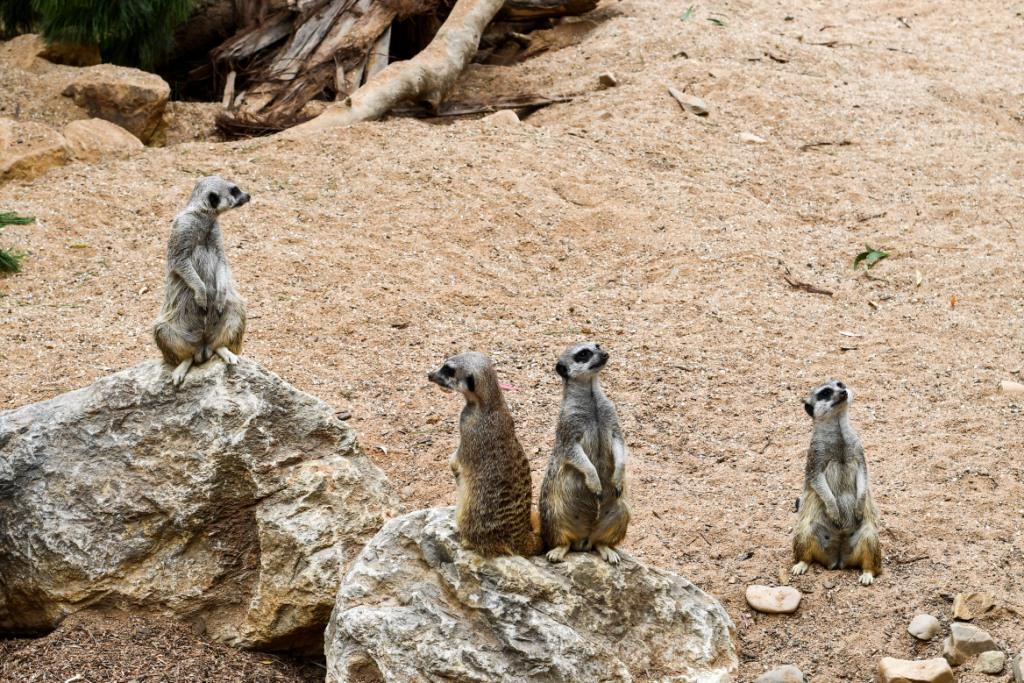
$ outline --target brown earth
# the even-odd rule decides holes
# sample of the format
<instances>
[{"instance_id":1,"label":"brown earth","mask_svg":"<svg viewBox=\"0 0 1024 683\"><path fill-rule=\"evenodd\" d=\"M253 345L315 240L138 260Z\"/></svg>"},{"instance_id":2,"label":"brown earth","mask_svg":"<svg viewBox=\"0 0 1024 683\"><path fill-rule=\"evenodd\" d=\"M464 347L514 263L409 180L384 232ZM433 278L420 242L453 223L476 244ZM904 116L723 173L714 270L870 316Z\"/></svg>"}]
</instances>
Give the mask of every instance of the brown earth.
<instances>
[{"instance_id":1,"label":"brown earth","mask_svg":"<svg viewBox=\"0 0 1024 683\"><path fill-rule=\"evenodd\" d=\"M36 215L37 225L6 227L0 243L30 252L23 274L0 282L0 408L44 399L155 355L148 328L159 307L167 227L199 175L216 172L234 179L255 197L251 205L223 219L232 264L251 316L247 355L352 416L365 448L390 477L409 509L454 502L446 461L456 442L458 401L427 384L424 374L452 351L487 350L514 391L508 396L538 487L552 441L560 389L552 364L565 345L592 336L613 353L604 384L620 411L631 451L635 517L625 549L644 562L681 573L723 600L738 626L742 682L777 664L795 663L815 682L869 680L880 657L937 657L940 642L915 643L905 629L915 612L930 611L947 624L956 592L988 589L1002 607L979 621L1009 652L1024 649L1024 399L998 393L1000 380L1021 380L1024 195L1024 5L960 0L804 4L733 0L697 6L685 21L686 3L624 0L603 3L604 21L581 43L483 76L490 87L581 94L574 102L545 109L515 127L466 119L445 126L397 118L296 142L270 138L230 144L195 143L142 152L125 161L58 168L39 180L0 186L0 208ZM758 616L742 600L746 584L788 582L789 536L810 427L799 401L809 387L831 376L846 380L858 394L851 415L863 439L884 527L885 571L870 589L856 585L856 573L819 570L792 581L805 597L795 616ZM712 112L706 119L684 112L665 92L669 84L706 99ZM867 275L850 266L866 243L893 253ZM787 286L786 269L794 279L832 290L832 297ZM597 75L611 69L621 81L618 88L597 90ZM966 668L959 681L991 680Z\"/></svg>"}]
</instances>

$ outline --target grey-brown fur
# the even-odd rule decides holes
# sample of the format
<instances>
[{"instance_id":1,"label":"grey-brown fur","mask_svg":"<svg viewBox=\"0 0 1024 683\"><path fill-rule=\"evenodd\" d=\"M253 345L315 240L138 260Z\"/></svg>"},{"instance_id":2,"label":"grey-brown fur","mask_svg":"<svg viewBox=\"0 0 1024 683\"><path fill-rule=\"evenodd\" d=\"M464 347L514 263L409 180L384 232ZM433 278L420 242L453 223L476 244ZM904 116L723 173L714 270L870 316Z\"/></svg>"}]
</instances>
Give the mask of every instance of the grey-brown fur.
<instances>
[{"instance_id":1,"label":"grey-brown fur","mask_svg":"<svg viewBox=\"0 0 1024 683\"><path fill-rule=\"evenodd\" d=\"M428 374L428 379L447 391L460 391L467 400L460 416L460 439L458 448L449 461L457 485L456 524L462 545L485 556L506 555L537 555L543 546L531 523L532 484L529 463L516 436L513 418L508 410L491 360L482 353L462 353L447 359L441 368Z\"/></svg>"},{"instance_id":2,"label":"grey-brown fur","mask_svg":"<svg viewBox=\"0 0 1024 683\"><path fill-rule=\"evenodd\" d=\"M595 549L607 562L616 563L620 559L614 548L625 536L630 518L625 468L627 452L615 407L605 394L598 376L610 356L597 344L588 342L569 347L561 354L555 370L563 380L563 395L554 448L541 489L539 504L542 534L550 561L561 561L570 549L584 551Z\"/></svg>"},{"instance_id":3,"label":"grey-brown fur","mask_svg":"<svg viewBox=\"0 0 1024 683\"><path fill-rule=\"evenodd\" d=\"M214 353L230 364L237 363L246 326L244 303L237 294L226 257L218 217L223 212L244 205L251 198L234 184L216 176L208 176L198 181L184 210L174 219L168 244L164 303L159 317L154 325L154 338L166 362L175 368L172 374L173 383L180 386L193 363L205 363Z\"/></svg>"},{"instance_id":4,"label":"grey-brown fur","mask_svg":"<svg viewBox=\"0 0 1024 683\"><path fill-rule=\"evenodd\" d=\"M803 574L813 561L830 569L859 567L862 571L859 582L869 586L881 569L881 554L878 536L878 515L871 495L863 446L849 421L848 410L854 394L840 381L832 381L812 389L804 403L805 410L814 419L814 428L806 462L804 488L798 503L797 522L794 527L793 548L794 558L793 575Z\"/></svg>"}]
</instances>

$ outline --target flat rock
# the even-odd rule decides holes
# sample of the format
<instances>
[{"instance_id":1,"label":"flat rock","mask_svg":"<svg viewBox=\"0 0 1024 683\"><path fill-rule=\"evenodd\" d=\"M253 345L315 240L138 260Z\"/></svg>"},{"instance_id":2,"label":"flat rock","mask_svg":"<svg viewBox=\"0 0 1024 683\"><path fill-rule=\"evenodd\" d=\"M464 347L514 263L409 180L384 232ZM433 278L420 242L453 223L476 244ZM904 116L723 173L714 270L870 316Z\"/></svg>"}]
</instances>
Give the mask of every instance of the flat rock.
<instances>
[{"instance_id":1,"label":"flat rock","mask_svg":"<svg viewBox=\"0 0 1024 683\"><path fill-rule=\"evenodd\" d=\"M520 119L514 110L506 109L485 116L482 120L484 124L492 127L499 128L514 127L520 125Z\"/></svg>"},{"instance_id":2,"label":"flat rock","mask_svg":"<svg viewBox=\"0 0 1024 683\"><path fill-rule=\"evenodd\" d=\"M1005 380L1000 382L1000 388L1003 393L1018 395L1024 394L1024 384L1013 381Z\"/></svg>"},{"instance_id":3,"label":"flat rock","mask_svg":"<svg viewBox=\"0 0 1024 683\"><path fill-rule=\"evenodd\" d=\"M957 594L954 599L953 608L953 618L957 620L966 621L970 621L991 611L996 605L994 597L990 594L982 592L970 592Z\"/></svg>"},{"instance_id":4,"label":"flat rock","mask_svg":"<svg viewBox=\"0 0 1024 683\"><path fill-rule=\"evenodd\" d=\"M67 615L89 606L155 612L188 620L214 639L243 647L319 652L342 570L394 511L394 499L383 473L359 450L353 430L335 418L332 408L245 359L230 368L216 359L190 371L182 388L172 387L169 368L159 361L147 362L51 400L0 413L0 634L51 630Z\"/></svg>"},{"instance_id":5,"label":"flat rock","mask_svg":"<svg viewBox=\"0 0 1024 683\"><path fill-rule=\"evenodd\" d=\"M618 86L619 82L614 73L610 72L604 72L599 75L598 78L599 85L603 88L610 88Z\"/></svg>"},{"instance_id":6,"label":"flat rock","mask_svg":"<svg viewBox=\"0 0 1024 683\"><path fill-rule=\"evenodd\" d=\"M1012 670L1014 678L1014 683L1024 683L1024 651L1022 651L1013 659Z\"/></svg>"},{"instance_id":7,"label":"flat rock","mask_svg":"<svg viewBox=\"0 0 1024 683\"><path fill-rule=\"evenodd\" d=\"M805 679L801 671L796 667L792 665L784 665L763 674L757 678L755 683L805 683Z\"/></svg>"},{"instance_id":8,"label":"flat rock","mask_svg":"<svg viewBox=\"0 0 1024 683\"><path fill-rule=\"evenodd\" d=\"M913 636L919 640L928 641L932 640L941 631L941 625L937 618L929 614L917 614L908 626L908 632Z\"/></svg>"},{"instance_id":9,"label":"flat rock","mask_svg":"<svg viewBox=\"0 0 1024 683\"><path fill-rule=\"evenodd\" d=\"M745 595L748 605L757 611L771 614L792 613L798 608L802 595L797 589L788 586L774 587L759 585L751 585L746 590Z\"/></svg>"},{"instance_id":10,"label":"flat rock","mask_svg":"<svg viewBox=\"0 0 1024 683\"><path fill-rule=\"evenodd\" d=\"M101 64L84 69L63 92L64 96L72 97L75 103L88 111L90 116L110 121L127 130L147 144L157 144L166 126L164 115L170 92L169 85L159 76L136 69L108 64Z\"/></svg>"},{"instance_id":11,"label":"flat rock","mask_svg":"<svg viewBox=\"0 0 1024 683\"><path fill-rule=\"evenodd\" d=\"M46 49L46 44L41 36L34 34L24 34L15 37L5 42L0 42L0 59L6 66L29 71L35 61Z\"/></svg>"},{"instance_id":12,"label":"flat rock","mask_svg":"<svg viewBox=\"0 0 1024 683\"><path fill-rule=\"evenodd\" d=\"M740 141L752 144L765 144L767 141L763 138L752 133L748 132L742 132L737 136Z\"/></svg>"},{"instance_id":13,"label":"flat rock","mask_svg":"<svg viewBox=\"0 0 1024 683\"><path fill-rule=\"evenodd\" d=\"M124 157L144 147L139 139L126 130L115 124L102 119L94 118L73 121L66 125L63 132L69 154L76 160L94 162L106 157Z\"/></svg>"},{"instance_id":14,"label":"flat rock","mask_svg":"<svg viewBox=\"0 0 1024 683\"><path fill-rule=\"evenodd\" d=\"M950 635L943 643L943 655L951 665L957 666L963 663L973 656L987 651L999 649L989 634L981 629L971 624L954 622L950 625Z\"/></svg>"},{"instance_id":15,"label":"flat rock","mask_svg":"<svg viewBox=\"0 0 1024 683\"><path fill-rule=\"evenodd\" d=\"M16 121L9 119L0 119L0 181L14 178L29 179L37 177L54 167L66 164L69 160L65 139L60 133L45 125L30 121Z\"/></svg>"},{"instance_id":16,"label":"flat rock","mask_svg":"<svg viewBox=\"0 0 1024 683\"><path fill-rule=\"evenodd\" d=\"M670 94L684 110L701 117L709 116L710 110L706 102L700 98L680 91L673 87L669 87L668 90Z\"/></svg>"},{"instance_id":17,"label":"flat rock","mask_svg":"<svg viewBox=\"0 0 1024 683\"><path fill-rule=\"evenodd\" d=\"M592 553L570 553L565 563L551 564L543 557L500 557L487 560L459 546L451 507L418 511L390 521L364 549L342 582L325 638L328 683L418 683L449 681L500 683L601 681L607 683L646 680L647 672L658 671L659 680L681 683L727 683L737 668L733 623L719 602L682 577L641 565L624 554L620 564L612 566Z\"/></svg>"},{"instance_id":18,"label":"flat rock","mask_svg":"<svg viewBox=\"0 0 1024 683\"><path fill-rule=\"evenodd\" d=\"M1001 674L1005 666L1006 656L1002 651L995 650L983 652L979 655L975 667L976 671L991 675L996 675Z\"/></svg>"},{"instance_id":19,"label":"flat rock","mask_svg":"<svg viewBox=\"0 0 1024 683\"><path fill-rule=\"evenodd\" d=\"M878 669L878 683L954 683L953 673L947 661L941 658L925 660L902 660L889 657L885 657L880 661Z\"/></svg>"}]
</instances>

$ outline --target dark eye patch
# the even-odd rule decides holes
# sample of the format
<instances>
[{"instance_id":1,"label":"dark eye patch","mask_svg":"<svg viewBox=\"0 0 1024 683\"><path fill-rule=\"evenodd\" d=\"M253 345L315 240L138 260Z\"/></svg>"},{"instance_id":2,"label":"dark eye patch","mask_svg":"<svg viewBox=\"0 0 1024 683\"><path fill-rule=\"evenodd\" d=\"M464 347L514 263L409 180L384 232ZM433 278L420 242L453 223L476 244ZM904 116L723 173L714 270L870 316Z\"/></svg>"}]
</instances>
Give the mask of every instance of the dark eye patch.
<instances>
[{"instance_id":1,"label":"dark eye patch","mask_svg":"<svg viewBox=\"0 0 1024 683\"><path fill-rule=\"evenodd\" d=\"M446 364L440 369L440 374L445 377L452 377L455 371L451 366Z\"/></svg>"},{"instance_id":2,"label":"dark eye patch","mask_svg":"<svg viewBox=\"0 0 1024 683\"><path fill-rule=\"evenodd\" d=\"M831 398L833 394L833 390L830 388L823 388L817 395L817 399L822 400L827 400Z\"/></svg>"},{"instance_id":3,"label":"dark eye patch","mask_svg":"<svg viewBox=\"0 0 1024 683\"><path fill-rule=\"evenodd\" d=\"M208 202L211 208L215 209L219 206L220 198L218 194L214 192L210 192L208 195Z\"/></svg>"},{"instance_id":4,"label":"dark eye patch","mask_svg":"<svg viewBox=\"0 0 1024 683\"><path fill-rule=\"evenodd\" d=\"M585 362L589 360L593 355L591 349L582 349L574 354L573 359L577 362Z\"/></svg>"},{"instance_id":5,"label":"dark eye patch","mask_svg":"<svg viewBox=\"0 0 1024 683\"><path fill-rule=\"evenodd\" d=\"M236 197L240 196L241 192L237 186L231 188L230 193L233 197L238 198Z\"/></svg>"}]
</instances>

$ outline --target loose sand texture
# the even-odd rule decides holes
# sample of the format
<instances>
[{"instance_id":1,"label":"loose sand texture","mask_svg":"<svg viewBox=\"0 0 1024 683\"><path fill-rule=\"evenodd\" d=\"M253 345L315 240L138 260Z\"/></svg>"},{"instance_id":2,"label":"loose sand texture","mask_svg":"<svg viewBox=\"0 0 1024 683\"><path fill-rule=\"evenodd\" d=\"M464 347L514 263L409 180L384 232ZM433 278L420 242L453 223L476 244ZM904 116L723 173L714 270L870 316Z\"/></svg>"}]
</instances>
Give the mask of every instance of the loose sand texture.
<instances>
[{"instance_id":1,"label":"loose sand texture","mask_svg":"<svg viewBox=\"0 0 1024 683\"><path fill-rule=\"evenodd\" d=\"M447 459L456 444L459 401L427 383L425 373L457 350L483 350L495 358L538 489L551 446L561 389L553 364L566 344L593 337L612 352L604 383L619 410L630 450L634 519L624 549L644 562L682 574L722 599L737 625L743 682L778 664L795 663L813 682L870 680L880 657L938 657L941 642L915 643L905 628L916 612L930 611L947 624L956 592L986 589L1002 607L978 622L1011 652L1024 647L1024 397L998 393L1000 380L1020 380L1024 361L1024 251L1024 4L994 2L786 2L728 0L707 4L626 0L602 4L599 24L582 43L487 73L482 82L578 96L510 126L481 119L438 124L401 118L365 124L296 142L273 138L226 144L192 143L143 151L124 161L59 168L37 180L0 185L0 208L39 217L36 225L5 227L0 244L29 252L23 273L0 281L0 408L42 400L158 354L149 333L161 301L167 229L199 176L214 172L236 180L254 201L221 219L232 266L251 315L245 355L351 415L366 451L388 474L409 509L455 502ZM810 387L830 377L845 379L857 394L851 416L862 438L883 525L884 572L870 588L857 585L857 573L814 570L790 582L805 594L795 616L751 613L742 596L747 583L789 583L789 536L811 427L799 401ZM710 116L687 113L666 93L669 85L706 100ZM892 253L866 275L851 266L866 244ZM601 91L597 75L613 71L621 85ZM834 292L829 296L790 287L789 278ZM960 682L992 680L965 667Z\"/></svg>"}]
</instances>

